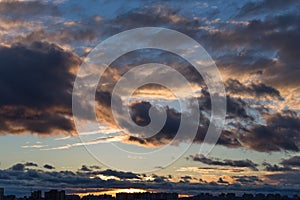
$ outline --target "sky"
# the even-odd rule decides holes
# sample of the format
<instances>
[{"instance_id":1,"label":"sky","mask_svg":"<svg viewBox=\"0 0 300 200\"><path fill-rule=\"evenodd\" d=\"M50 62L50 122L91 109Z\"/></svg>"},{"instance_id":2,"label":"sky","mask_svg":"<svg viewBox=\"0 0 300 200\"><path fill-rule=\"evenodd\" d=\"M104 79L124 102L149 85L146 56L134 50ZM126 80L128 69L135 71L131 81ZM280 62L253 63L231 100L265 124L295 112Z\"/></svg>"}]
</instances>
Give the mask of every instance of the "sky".
<instances>
[{"instance_id":1,"label":"sky","mask_svg":"<svg viewBox=\"0 0 300 200\"><path fill-rule=\"evenodd\" d=\"M0 187L5 187L5 194L27 195L33 190L65 189L69 194L112 193L120 191L149 191L176 192L189 195L204 192L278 192L284 194L299 194L300 188L300 58L300 17L299 12L300 0L239 0L229 2L220 0L202 1L159 1L57 0L26 1L1 0L0 8ZM114 37L111 41L116 46L112 55L118 57L105 70L95 87L95 112L98 123L91 123L85 133L80 132L73 116L72 102L74 80L86 80L78 75L82 66L91 66L99 44L124 31L145 27L167 28L182 33L200 44L216 65L218 74L199 74L189 61L173 53L151 48L137 50L118 55L122 42ZM211 121L213 96L222 97L221 93L210 89L205 78L219 74L226 93L226 114L220 135L213 149L206 155L201 154L201 146L211 144L204 139L210 125L216 130L220 124L216 121ZM117 106L115 116L113 110L114 89L122 77L135 83L150 77L157 81L163 80L174 86L173 90L155 83L141 86L128 99L125 94L130 90L130 85L121 85L120 93L116 96ZM129 119L139 126L145 127L156 119L151 116L152 110L158 117L167 116L164 125L152 135L128 124ZM190 85L159 69L159 63L169 66L184 76ZM177 134L183 119L188 119L187 128L196 125L195 134L185 130L182 135ZM78 118L87 124L90 119L82 106ZM99 76L94 65L85 77ZM171 44L178 42L171 37L159 42ZM142 70L134 70L138 65L153 63ZM194 101L200 103L196 110L190 107ZM183 107L175 94L183 95ZM128 119L122 115L123 108L130 114ZM138 35L126 43L134 45ZM157 32L145 32L152 37ZM187 49L186 56L195 49ZM200 57L195 62L204 64ZM92 127L97 127L97 131L91 131ZM192 96L185 95L193 91Z\"/></svg>"}]
</instances>

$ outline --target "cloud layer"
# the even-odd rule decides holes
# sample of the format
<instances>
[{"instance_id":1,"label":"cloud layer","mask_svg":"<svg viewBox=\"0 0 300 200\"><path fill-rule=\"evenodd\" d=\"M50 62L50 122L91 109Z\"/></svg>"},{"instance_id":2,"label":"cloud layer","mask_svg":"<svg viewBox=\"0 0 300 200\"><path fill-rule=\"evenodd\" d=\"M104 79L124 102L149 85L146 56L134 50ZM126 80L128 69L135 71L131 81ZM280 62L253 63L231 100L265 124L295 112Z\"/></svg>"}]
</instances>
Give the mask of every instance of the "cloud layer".
<instances>
[{"instance_id":1,"label":"cloud layer","mask_svg":"<svg viewBox=\"0 0 300 200\"><path fill-rule=\"evenodd\" d=\"M230 177L234 180L234 184L230 184L221 177L219 178L217 182L212 181L198 180L190 176L181 177L178 181L171 180L175 177L171 175L163 176L154 174L149 175L118 171L107 169L102 169L96 166L83 166L76 171L70 171L66 170L62 171L44 170L35 166L29 166L25 163L18 163L7 169L0 170L0 184L6 186L6 192L9 193L14 192L17 196L28 195L26 189L31 190L41 190L46 191L52 188L64 189L69 193L89 193L105 191L122 188L136 188L155 191L177 192L181 194L186 194L187 190L189 194L198 194L199 190L214 191L236 191L237 193L241 192L241 186L246 184L249 191L264 192L269 192L274 190L274 186L261 184L262 180L256 176L248 176L244 175ZM295 194L300 192L295 189L284 187L276 188L277 191L288 192ZM285 180L294 180L294 184L299 184L299 181L290 177L286 177ZM276 174L273 176L281 176ZM18 187L22 184L22 188Z\"/></svg>"},{"instance_id":2,"label":"cloud layer","mask_svg":"<svg viewBox=\"0 0 300 200\"><path fill-rule=\"evenodd\" d=\"M77 171L60 171L49 163L38 164L30 162L16 164L7 169L0 170L0 185L6 185L12 191L24 192L15 187L20 185L41 189L42 183L49 188L61 187L71 192L82 192L84 187L91 191L101 191L105 187L117 188L130 187L166 190L170 188L179 192L188 190L197 193L199 189L214 190L238 190L245 185L251 190L274 191L274 190L299 191L299 156L293 154L300 152L300 78L299 63L300 48L299 1L295 0L282 1L278 0L238 1L230 3L215 1L199 2L161 1L133 1L129 3L88 1L83 4L80 0L68 1L0 1L0 135L34 134L40 136L49 136L64 134L75 136L76 132L72 116L72 90L77 71L85 56L101 41L119 32L133 28L148 26L166 27L182 32L196 40L205 48L215 61L223 77L227 98L227 111L225 125L217 144L223 147L249 151L254 154L278 152L291 157L277 161L266 161L262 163L248 159L221 159L196 155L189 157L192 165L208 167L193 167L194 172L212 171L225 172L230 171L230 176L219 173L215 180L209 180L204 177L196 178L191 174L180 175L175 182L171 176L138 174L84 165ZM188 132L172 142L177 145L193 140L195 144L202 143L210 123L211 111L211 98L209 93L202 76L185 60L171 53L152 49L146 49L128 53L118 58L104 74L99 83L95 97L97 116L100 123L107 125L108 129L102 131L109 136L88 141L85 145L91 145L106 141L115 141L147 148L158 148L174 140L183 116L190 116L194 111L187 108L180 109L173 94L166 88L153 84L145 85L134 92L134 100L127 103L120 101L119 106L128 109L132 119L137 125L144 126L150 123L149 110L153 108L161 113L165 111L167 115L167 121L163 127L156 135L142 138L142 133L136 133L125 121L120 125L114 120L111 110L111 94L116 83L124 74L138 65L151 62L163 63L172 67L182 74L197 92L194 97L199 102L200 119L189 120L190 125L200 122L195 139ZM83 145L82 143L75 143L46 150L58 150L71 148ZM185 85L177 84L177 90L183 92L187 89ZM139 79L141 74L136 74L133 80ZM123 133L127 131L132 132L130 136ZM40 145L35 149L46 148ZM157 73L149 71L150 76ZM88 116L81 115L87 121ZM215 128L219 124L211 124ZM158 105L160 101L165 103Z\"/></svg>"}]
</instances>

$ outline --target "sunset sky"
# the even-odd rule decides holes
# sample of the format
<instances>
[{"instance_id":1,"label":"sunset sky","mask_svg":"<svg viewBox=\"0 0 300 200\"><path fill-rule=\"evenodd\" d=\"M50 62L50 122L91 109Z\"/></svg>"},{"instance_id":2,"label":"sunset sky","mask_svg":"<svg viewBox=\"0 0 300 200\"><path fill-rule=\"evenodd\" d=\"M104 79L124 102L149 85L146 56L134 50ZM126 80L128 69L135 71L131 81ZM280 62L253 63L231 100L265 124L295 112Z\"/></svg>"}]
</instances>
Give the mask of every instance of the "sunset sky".
<instances>
[{"instance_id":1,"label":"sunset sky","mask_svg":"<svg viewBox=\"0 0 300 200\"><path fill-rule=\"evenodd\" d=\"M126 191L170 191L182 194L195 194L205 191L224 192L228 191L241 192L279 192L287 194L300 193L300 14L300 0L236 0L232 1L212 0L208 1L134 0L130 1L88 0L42 0L38 1L22 0L0 0L0 186L5 188L6 194L27 195L33 190L63 189L70 193L79 194ZM89 133L90 137L83 143L77 132L72 113L72 95L73 85L79 68L91 51L101 42L120 32L139 27L160 27L175 30L187 35L201 44L215 62L223 80L227 98L225 127L214 149L207 156L199 155L199 150L209 125L210 113L210 97L204 80L193 68L189 62L178 56L161 50L149 49L137 50L121 56L111 64L102 76L95 95L97 118L100 124L100 132ZM200 122L195 138L190 138L189 133L173 140L180 124L180 116L190 114L182 112L174 94L168 89L155 84L142 87L135 91L134 98L128 106L133 120L136 124L144 126L150 122L148 113L151 107L158 109L154 104L160 101L166 111L168 118L163 128L155 135L147 138L139 137L139 133L133 133L129 127L121 127L115 121L111 112L110 98L115 85L125 73L136 66L150 62L160 63L170 66L186 77L197 94L194 98L200 102ZM135 165L144 159L142 154L117 160L122 165L123 169L105 165L105 161L98 160L88 150L110 143L129 151L144 152L159 150L172 141L170 148L172 152L183 152L187 143L192 142L191 147L180 158L166 166L161 164L166 157L157 157L150 162L157 169L150 172L140 172L147 168L146 164ZM118 155L102 147L101 157L113 160ZM154 67L142 72L154 76L158 74ZM179 93L188 90L185 85L177 85ZM132 80L139 80L142 74L136 73ZM128 170L134 166L141 170Z\"/></svg>"}]
</instances>

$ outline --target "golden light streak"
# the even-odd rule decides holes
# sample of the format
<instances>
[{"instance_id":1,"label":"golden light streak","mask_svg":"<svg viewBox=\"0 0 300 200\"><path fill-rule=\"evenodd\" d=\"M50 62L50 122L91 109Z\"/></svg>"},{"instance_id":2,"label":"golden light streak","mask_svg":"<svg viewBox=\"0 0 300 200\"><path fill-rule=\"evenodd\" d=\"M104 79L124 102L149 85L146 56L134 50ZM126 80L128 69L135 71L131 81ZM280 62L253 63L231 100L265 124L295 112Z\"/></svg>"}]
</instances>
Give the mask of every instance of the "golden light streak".
<instances>
[{"instance_id":1,"label":"golden light streak","mask_svg":"<svg viewBox=\"0 0 300 200\"><path fill-rule=\"evenodd\" d=\"M95 192L79 193L75 193L75 194L80 196L81 197L88 195L105 195L103 194L109 195L116 196L117 193L140 193L147 192L147 190L135 188L120 188L118 189L111 189L103 191Z\"/></svg>"}]
</instances>

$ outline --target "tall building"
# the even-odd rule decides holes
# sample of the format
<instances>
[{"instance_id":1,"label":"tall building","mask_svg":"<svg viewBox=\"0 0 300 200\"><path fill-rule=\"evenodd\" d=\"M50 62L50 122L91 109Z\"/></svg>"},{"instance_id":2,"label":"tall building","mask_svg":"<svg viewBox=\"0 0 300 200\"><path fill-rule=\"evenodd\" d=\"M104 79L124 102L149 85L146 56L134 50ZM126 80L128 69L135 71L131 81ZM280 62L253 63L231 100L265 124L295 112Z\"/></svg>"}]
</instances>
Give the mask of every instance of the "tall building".
<instances>
[{"instance_id":1,"label":"tall building","mask_svg":"<svg viewBox=\"0 0 300 200\"><path fill-rule=\"evenodd\" d=\"M63 190L59 192L58 193L58 200L65 200L65 195L66 197L65 192L64 190Z\"/></svg>"},{"instance_id":2,"label":"tall building","mask_svg":"<svg viewBox=\"0 0 300 200\"><path fill-rule=\"evenodd\" d=\"M61 190L63 191L53 190L48 191L50 192L45 192L45 200L65 200L65 191Z\"/></svg>"},{"instance_id":3,"label":"tall building","mask_svg":"<svg viewBox=\"0 0 300 200\"><path fill-rule=\"evenodd\" d=\"M38 191L35 191L31 193L31 196L33 200L41 200L42 198L42 193L39 189Z\"/></svg>"},{"instance_id":4,"label":"tall building","mask_svg":"<svg viewBox=\"0 0 300 200\"><path fill-rule=\"evenodd\" d=\"M4 188L0 188L0 200L4 200Z\"/></svg>"}]
</instances>

